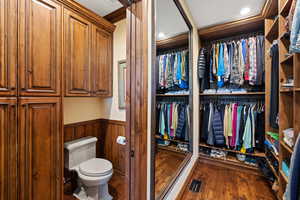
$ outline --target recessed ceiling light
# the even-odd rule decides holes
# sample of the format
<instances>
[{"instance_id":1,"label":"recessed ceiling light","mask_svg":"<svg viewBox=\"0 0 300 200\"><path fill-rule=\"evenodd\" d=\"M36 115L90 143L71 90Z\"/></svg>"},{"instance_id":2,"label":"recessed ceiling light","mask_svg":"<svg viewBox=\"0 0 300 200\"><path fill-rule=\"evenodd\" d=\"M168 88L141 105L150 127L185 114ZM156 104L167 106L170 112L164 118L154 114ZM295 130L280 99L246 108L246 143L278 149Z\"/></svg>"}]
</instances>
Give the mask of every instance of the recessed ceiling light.
<instances>
[{"instance_id":1,"label":"recessed ceiling light","mask_svg":"<svg viewBox=\"0 0 300 200\"><path fill-rule=\"evenodd\" d=\"M165 34L162 32L161 31L158 35L158 38L161 39L165 37Z\"/></svg>"},{"instance_id":2,"label":"recessed ceiling light","mask_svg":"<svg viewBox=\"0 0 300 200\"><path fill-rule=\"evenodd\" d=\"M242 15L246 15L250 12L250 8L249 7L245 7L241 9L240 14Z\"/></svg>"}]
</instances>

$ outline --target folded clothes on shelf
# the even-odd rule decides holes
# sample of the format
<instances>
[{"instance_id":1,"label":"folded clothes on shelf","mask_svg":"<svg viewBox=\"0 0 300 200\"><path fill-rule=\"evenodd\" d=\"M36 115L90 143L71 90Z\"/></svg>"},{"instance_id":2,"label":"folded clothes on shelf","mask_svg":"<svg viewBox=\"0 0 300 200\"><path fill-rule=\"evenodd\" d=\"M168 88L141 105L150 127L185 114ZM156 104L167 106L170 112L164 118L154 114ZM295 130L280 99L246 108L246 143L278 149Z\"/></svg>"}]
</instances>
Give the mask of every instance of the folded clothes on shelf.
<instances>
[{"instance_id":1,"label":"folded clothes on shelf","mask_svg":"<svg viewBox=\"0 0 300 200\"><path fill-rule=\"evenodd\" d=\"M288 146L293 147L294 145L294 129L292 128L287 129L283 130L284 137L283 138L284 141Z\"/></svg>"},{"instance_id":2,"label":"folded clothes on shelf","mask_svg":"<svg viewBox=\"0 0 300 200\"><path fill-rule=\"evenodd\" d=\"M247 90L243 88L232 89L226 88L220 88L218 89L206 89L202 92L205 94L224 94L239 93L247 93Z\"/></svg>"},{"instance_id":3,"label":"folded clothes on shelf","mask_svg":"<svg viewBox=\"0 0 300 200\"><path fill-rule=\"evenodd\" d=\"M169 95L175 95L173 94L178 95L189 95L189 91L187 90L179 90L175 91L170 91L164 94Z\"/></svg>"}]
</instances>

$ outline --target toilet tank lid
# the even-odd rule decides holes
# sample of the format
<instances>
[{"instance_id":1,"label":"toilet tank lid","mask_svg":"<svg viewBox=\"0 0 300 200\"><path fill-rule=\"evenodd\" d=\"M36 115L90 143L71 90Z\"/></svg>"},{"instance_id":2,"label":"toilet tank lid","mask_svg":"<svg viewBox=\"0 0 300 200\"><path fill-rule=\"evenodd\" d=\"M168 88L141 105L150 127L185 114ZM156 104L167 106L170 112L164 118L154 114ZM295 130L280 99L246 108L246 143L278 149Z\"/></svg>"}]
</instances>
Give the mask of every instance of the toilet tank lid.
<instances>
[{"instance_id":1,"label":"toilet tank lid","mask_svg":"<svg viewBox=\"0 0 300 200\"><path fill-rule=\"evenodd\" d=\"M64 143L64 148L70 151L71 151L77 148L88 144L91 143L97 142L98 139L95 137L89 136L87 137L86 137L74 140Z\"/></svg>"}]
</instances>

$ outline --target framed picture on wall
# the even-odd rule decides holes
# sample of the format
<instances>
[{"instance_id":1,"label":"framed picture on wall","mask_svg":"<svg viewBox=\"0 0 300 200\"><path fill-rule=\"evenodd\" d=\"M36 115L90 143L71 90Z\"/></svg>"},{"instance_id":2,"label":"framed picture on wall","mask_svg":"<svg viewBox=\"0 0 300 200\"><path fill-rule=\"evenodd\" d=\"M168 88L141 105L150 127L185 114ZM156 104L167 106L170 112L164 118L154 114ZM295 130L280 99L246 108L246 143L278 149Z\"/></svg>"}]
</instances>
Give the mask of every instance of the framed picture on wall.
<instances>
[{"instance_id":1,"label":"framed picture on wall","mask_svg":"<svg viewBox=\"0 0 300 200\"><path fill-rule=\"evenodd\" d=\"M127 71L126 64L126 60L120 60L118 63L118 85L119 103L119 109L125 109L125 105L126 91L126 69Z\"/></svg>"}]
</instances>

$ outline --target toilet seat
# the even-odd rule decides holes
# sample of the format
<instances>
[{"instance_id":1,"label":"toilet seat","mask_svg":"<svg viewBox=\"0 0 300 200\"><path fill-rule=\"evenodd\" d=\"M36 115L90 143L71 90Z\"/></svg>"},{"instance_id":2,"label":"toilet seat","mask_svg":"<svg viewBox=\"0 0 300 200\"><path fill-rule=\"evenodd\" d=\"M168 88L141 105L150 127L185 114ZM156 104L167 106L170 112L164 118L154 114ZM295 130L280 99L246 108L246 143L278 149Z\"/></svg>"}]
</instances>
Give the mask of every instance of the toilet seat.
<instances>
[{"instance_id":1,"label":"toilet seat","mask_svg":"<svg viewBox=\"0 0 300 200\"><path fill-rule=\"evenodd\" d=\"M112 164L110 161L103 159L98 158L94 158L84 162L79 165L79 169L80 173L86 176L94 177L105 176L111 174L113 171Z\"/></svg>"}]
</instances>

